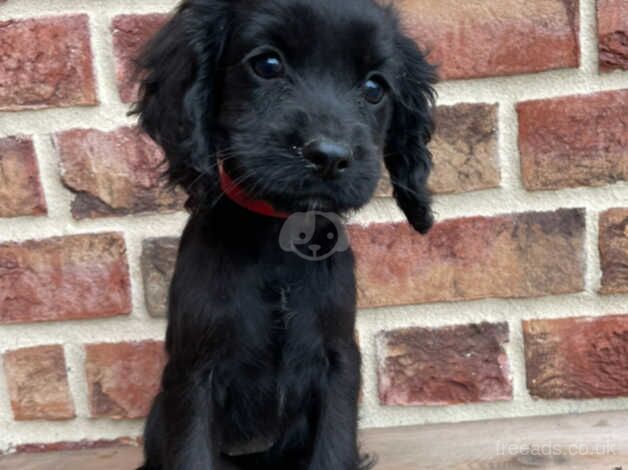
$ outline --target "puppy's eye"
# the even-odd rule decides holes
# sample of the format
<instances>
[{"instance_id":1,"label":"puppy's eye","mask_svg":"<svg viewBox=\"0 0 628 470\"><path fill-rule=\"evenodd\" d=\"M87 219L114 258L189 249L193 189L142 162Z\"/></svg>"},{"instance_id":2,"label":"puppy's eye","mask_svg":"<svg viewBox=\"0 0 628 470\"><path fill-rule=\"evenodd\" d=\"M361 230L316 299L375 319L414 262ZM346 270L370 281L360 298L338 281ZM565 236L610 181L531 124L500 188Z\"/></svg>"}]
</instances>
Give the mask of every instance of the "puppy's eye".
<instances>
[{"instance_id":1,"label":"puppy's eye","mask_svg":"<svg viewBox=\"0 0 628 470\"><path fill-rule=\"evenodd\" d=\"M252 58L250 61L251 66L254 72L260 77L266 79L272 79L282 77L285 70L284 65L279 55L273 52L269 52Z\"/></svg>"},{"instance_id":2,"label":"puppy's eye","mask_svg":"<svg viewBox=\"0 0 628 470\"><path fill-rule=\"evenodd\" d=\"M377 104L382 101L386 94L388 90L388 86L384 79L380 77L376 76L372 76L365 82L363 88L364 96L367 101L372 104Z\"/></svg>"}]
</instances>

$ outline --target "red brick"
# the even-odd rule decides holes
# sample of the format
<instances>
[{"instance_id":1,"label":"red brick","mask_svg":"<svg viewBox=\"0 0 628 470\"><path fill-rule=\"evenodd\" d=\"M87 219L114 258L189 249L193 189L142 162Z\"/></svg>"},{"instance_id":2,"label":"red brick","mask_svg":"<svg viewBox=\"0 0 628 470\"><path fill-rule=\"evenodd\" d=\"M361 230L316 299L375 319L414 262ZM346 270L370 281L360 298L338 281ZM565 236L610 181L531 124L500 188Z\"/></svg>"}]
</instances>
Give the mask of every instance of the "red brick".
<instances>
[{"instance_id":1,"label":"red brick","mask_svg":"<svg viewBox=\"0 0 628 470\"><path fill-rule=\"evenodd\" d=\"M498 187L501 179L498 160L497 137L497 106L488 104L460 104L452 106L439 106L435 114L437 126L430 148L433 154L434 168L429 180L430 189L437 194L458 193ZM387 173L384 170L384 177L378 189L377 197L388 197L392 195L392 190Z\"/></svg>"},{"instance_id":2,"label":"red brick","mask_svg":"<svg viewBox=\"0 0 628 470\"><path fill-rule=\"evenodd\" d=\"M89 129L76 129L63 132L55 135L55 143L60 156L63 183L76 194L72 206L72 215L78 219L114 215L122 215L152 211L170 211L182 209L185 198L183 191L170 189L162 176L164 169L164 156L156 144L147 136L135 128L124 127L110 132L105 132Z\"/></svg>"},{"instance_id":3,"label":"red brick","mask_svg":"<svg viewBox=\"0 0 628 470\"><path fill-rule=\"evenodd\" d=\"M581 186L599 186L628 179L628 93L628 89L587 95L571 96L562 98L524 102L517 106L519 117L519 144L523 182L528 190L542 190Z\"/></svg>"},{"instance_id":4,"label":"red brick","mask_svg":"<svg viewBox=\"0 0 628 470\"><path fill-rule=\"evenodd\" d=\"M53 238L43 240L0 244L0 323L15 323L98 318L127 314L131 311L130 286L125 244L119 233L79 235Z\"/></svg>"},{"instance_id":5,"label":"red brick","mask_svg":"<svg viewBox=\"0 0 628 470\"><path fill-rule=\"evenodd\" d=\"M468 325L439 328L410 328L380 333L377 337L379 390L380 402L385 405L444 405L464 403L506 400L512 399L512 385L509 375L508 359L503 347L508 341L508 325L504 323L494 324L484 323L477 325Z\"/></svg>"},{"instance_id":6,"label":"red brick","mask_svg":"<svg viewBox=\"0 0 628 470\"><path fill-rule=\"evenodd\" d=\"M74 406L68 384L64 352L62 346L39 346L31 348L9 351L4 354L4 366L13 413L16 420L33 420L37 419L60 420L75 418Z\"/></svg>"},{"instance_id":7,"label":"red brick","mask_svg":"<svg viewBox=\"0 0 628 470\"><path fill-rule=\"evenodd\" d=\"M161 373L164 366L166 356L162 342L147 341L138 343L96 344L86 346L86 373L88 385L90 412L92 417L107 417L115 419L133 419L145 417L148 413L152 400L160 388Z\"/></svg>"},{"instance_id":8,"label":"red brick","mask_svg":"<svg viewBox=\"0 0 628 470\"><path fill-rule=\"evenodd\" d=\"M349 230L357 261L358 303L362 308L444 301L454 301L487 298L515 298L562 294L582 291L584 287L584 213L580 210L561 210L554 212L467 218L438 223L427 236L418 235L405 223L373 224L367 227L352 226Z\"/></svg>"},{"instance_id":9,"label":"red brick","mask_svg":"<svg viewBox=\"0 0 628 470\"><path fill-rule=\"evenodd\" d=\"M2 57L0 65L0 110L10 110L86 105L94 105L98 103L96 94L90 43L90 35L87 14L20 20L0 21L0 53Z\"/></svg>"},{"instance_id":10,"label":"red brick","mask_svg":"<svg viewBox=\"0 0 628 470\"><path fill-rule=\"evenodd\" d=\"M606 211L600 215L599 230L599 246L602 272L601 293L606 294L611 294L628 293L628 208L619 208Z\"/></svg>"},{"instance_id":11,"label":"red brick","mask_svg":"<svg viewBox=\"0 0 628 470\"><path fill-rule=\"evenodd\" d=\"M42 215L47 213L46 205L40 179L33 142L30 138L22 137L9 137L0 140L0 217L9 217L31 215Z\"/></svg>"},{"instance_id":12,"label":"red brick","mask_svg":"<svg viewBox=\"0 0 628 470\"><path fill-rule=\"evenodd\" d=\"M628 2L625 0L597 0L598 37L600 70L604 72L616 69L623 70L628 70Z\"/></svg>"},{"instance_id":13,"label":"red brick","mask_svg":"<svg viewBox=\"0 0 628 470\"><path fill-rule=\"evenodd\" d=\"M455 79L527 73L559 68L577 67L579 62L578 33L578 0L470 0L463 2L456 0L393 0L401 9L402 22L406 25L408 32L426 49L431 52L430 59L440 66L439 73L443 79Z\"/></svg>"},{"instance_id":14,"label":"red brick","mask_svg":"<svg viewBox=\"0 0 628 470\"><path fill-rule=\"evenodd\" d=\"M116 75L119 93L123 102L133 102L137 96L137 90L135 60L145 44L160 28L169 16L164 14L147 14L145 15L120 15L114 18L112 25L113 42L116 65Z\"/></svg>"},{"instance_id":15,"label":"red brick","mask_svg":"<svg viewBox=\"0 0 628 470\"><path fill-rule=\"evenodd\" d=\"M628 396L628 315L597 318L572 318L552 320L531 320L523 322L528 389L533 396L546 399L580 399Z\"/></svg>"}]
</instances>

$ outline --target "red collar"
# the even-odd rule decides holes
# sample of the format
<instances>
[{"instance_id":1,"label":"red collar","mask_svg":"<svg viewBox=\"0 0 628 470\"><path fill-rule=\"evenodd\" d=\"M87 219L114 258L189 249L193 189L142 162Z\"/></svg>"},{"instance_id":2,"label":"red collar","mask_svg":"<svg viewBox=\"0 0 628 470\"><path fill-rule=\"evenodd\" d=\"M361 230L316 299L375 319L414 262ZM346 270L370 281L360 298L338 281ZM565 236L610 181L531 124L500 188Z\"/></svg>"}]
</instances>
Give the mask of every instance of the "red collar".
<instances>
[{"instance_id":1,"label":"red collar","mask_svg":"<svg viewBox=\"0 0 628 470\"><path fill-rule=\"evenodd\" d=\"M221 188L225 195L235 203L244 208L250 211L264 216L285 219L289 218L291 214L274 209L270 203L250 197L242 187L238 185L224 169L221 161L218 166L219 167L220 181Z\"/></svg>"}]
</instances>

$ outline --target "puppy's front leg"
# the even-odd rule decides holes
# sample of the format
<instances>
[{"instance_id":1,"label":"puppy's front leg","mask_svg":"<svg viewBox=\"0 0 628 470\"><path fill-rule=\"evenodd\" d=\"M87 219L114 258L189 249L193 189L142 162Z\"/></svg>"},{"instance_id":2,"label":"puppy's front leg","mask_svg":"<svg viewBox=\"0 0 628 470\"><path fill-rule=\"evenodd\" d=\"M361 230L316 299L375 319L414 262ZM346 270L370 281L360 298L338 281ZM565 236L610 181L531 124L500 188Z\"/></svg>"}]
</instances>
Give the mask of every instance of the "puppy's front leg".
<instances>
[{"instance_id":1,"label":"puppy's front leg","mask_svg":"<svg viewBox=\"0 0 628 470\"><path fill-rule=\"evenodd\" d=\"M330 352L330 368L327 382L323 391L313 456L308 470L358 470L360 466L360 459L357 443L357 405L360 383L360 353L355 343L352 339L350 342L336 346Z\"/></svg>"},{"instance_id":2,"label":"puppy's front leg","mask_svg":"<svg viewBox=\"0 0 628 470\"><path fill-rule=\"evenodd\" d=\"M211 375L200 371L187 371L185 363L178 363L171 359L164 372L162 398L165 427L164 470L223 470L217 463L215 448L211 431L212 422Z\"/></svg>"}]
</instances>

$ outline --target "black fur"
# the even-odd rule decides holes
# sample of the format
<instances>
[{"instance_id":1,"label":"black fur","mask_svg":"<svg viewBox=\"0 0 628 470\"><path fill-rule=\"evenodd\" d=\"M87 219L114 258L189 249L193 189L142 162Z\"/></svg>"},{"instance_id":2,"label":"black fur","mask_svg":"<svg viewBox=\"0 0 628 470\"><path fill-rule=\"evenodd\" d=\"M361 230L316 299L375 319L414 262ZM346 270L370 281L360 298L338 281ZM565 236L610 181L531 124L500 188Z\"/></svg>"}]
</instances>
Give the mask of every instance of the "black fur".
<instances>
[{"instance_id":1,"label":"black fur","mask_svg":"<svg viewBox=\"0 0 628 470\"><path fill-rule=\"evenodd\" d=\"M187 189L191 218L183 235L169 301L169 320L166 343L169 359L158 394L145 429L145 470L221 470L225 469L312 470L355 470L368 468L371 462L360 457L357 445L357 401L360 384L360 355L354 339L356 292L352 251L340 251L321 261L309 261L280 246L284 220L257 215L235 204L220 192L218 162L250 194L289 214L314 210L343 214L363 206L371 198L380 177L382 158L389 170L397 202L417 231L426 232L433 222L426 185L432 161L426 146L431 136L434 72L414 43L402 34L393 10L367 0L186 0L141 56L142 93L136 108L143 129L166 150L169 180ZM303 156L303 149L310 141L323 138L349 146L352 158L348 167L335 179L321 178ZM249 60L270 46L282 61L286 71L279 78L265 79L255 74ZM364 82L375 71L387 95L376 105L365 100ZM235 456L233 450L249 447L243 455Z\"/></svg>"}]
</instances>

